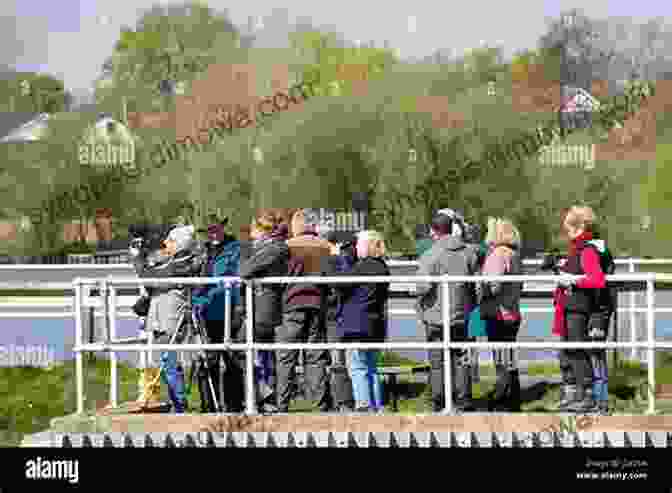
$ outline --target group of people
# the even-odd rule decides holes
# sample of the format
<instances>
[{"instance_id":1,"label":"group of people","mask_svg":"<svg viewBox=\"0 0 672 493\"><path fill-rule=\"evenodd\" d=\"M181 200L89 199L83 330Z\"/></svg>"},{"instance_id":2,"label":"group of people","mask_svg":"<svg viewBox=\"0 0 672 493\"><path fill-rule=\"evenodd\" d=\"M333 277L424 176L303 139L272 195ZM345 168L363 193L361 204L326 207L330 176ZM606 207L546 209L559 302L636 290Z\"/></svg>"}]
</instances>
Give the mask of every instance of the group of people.
<instances>
[{"instance_id":1,"label":"group of people","mask_svg":"<svg viewBox=\"0 0 672 493\"><path fill-rule=\"evenodd\" d=\"M225 222L208 227L209 253L201 271L202 276L238 276L245 281L268 277L347 276L389 276L383 235L367 229L341 242L315 209L278 209L261 211L249 227L249 238L237 239L226 232ZM283 284L253 284L253 314L254 341L260 343L383 342L387 339L389 283L350 283L318 284L301 279ZM557 269L580 277L573 283L559 283L554 296L555 310L553 333L568 341L605 340L614 306L604 278L613 262L597 232L595 215L589 207L576 206L562 213L562 228L568 240L568 257ZM464 219L451 208L435 212L430 226L431 244L418 260L418 276L522 275L520 232L509 219L490 218L484 241L475 243L466 237ZM383 412L385 401L377 367L379 350L304 350L303 355L304 390L318 412ZM450 337L453 342L469 342L482 335L495 342L515 342L521 323L520 302L522 282L488 282L449 283ZM561 350L562 393L558 410L565 412L608 412L606 350ZM257 406L262 413L287 413L296 392L300 350L256 351L254 380ZM210 343L223 343L226 290L231 290L231 337L234 342L245 341L245 289L220 284L194 289L190 304L204 324ZM244 352L234 351L207 351L207 377L224 385L215 385L213 399L202 396L202 411L214 412L218 401L225 412L244 412ZM146 326L160 336L158 342L180 340L179 332L187 307L183 286L173 286L154 291L150 297ZM496 384L488 399L490 411L520 411L522 395L515 349L495 350ZM164 376L175 413L186 412L184 373L173 351L162 352L161 368L144 370L139 400L146 402L156 397L157 374ZM418 283L416 308L420 325L430 343L443 341L443 315L440 283ZM451 349L453 406L458 413L474 410L472 350ZM435 413L445 409L443 350L429 350L431 405ZM180 249L187 248L193 228L182 226L172 230L162 248L167 265L174 265ZM136 265L141 276L157 278L157 269L142 268ZM178 271L163 269L171 278Z\"/></svg>"}]
</instances>

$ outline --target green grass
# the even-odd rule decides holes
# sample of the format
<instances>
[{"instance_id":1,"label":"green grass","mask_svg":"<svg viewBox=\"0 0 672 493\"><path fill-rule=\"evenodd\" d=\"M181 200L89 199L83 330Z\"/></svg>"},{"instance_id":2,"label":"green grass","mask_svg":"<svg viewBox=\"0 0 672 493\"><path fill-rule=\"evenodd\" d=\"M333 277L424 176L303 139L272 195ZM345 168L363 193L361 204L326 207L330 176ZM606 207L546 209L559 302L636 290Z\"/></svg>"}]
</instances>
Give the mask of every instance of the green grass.
<instances>
[{"instance_id":1,"label":"green grass","mask_svg":"<svg viewBox=\"0 0 672 493\"><path fill-rule=\"evenodd\" d=\"M48 369L23 367L0 367L0 446L17 446L25 435L48 429L51 419L74 413L76 408L75 367L73 360ZM612 408L618 413L639 414L646 410L646 369L637 364L624 363L620 368L611 368L609 386ZM85 360L85 411L90 414L109 401L110 361L102 359ZM424 381L408 376L400 376L399 381L399 412L403 414L430 413L428 388ZM523 410L529 412L553 412L553 407L559 398L559 389L557 385L540 384L534 388L528 388L523 396ZM137 396L138 370L121 363L118 367L119 381L119 402L134 401ZM492 366L482 365L481 370L481 383L474 385L474 395L478 409L485 409L485 396L492 389L494 382L494 370ZM672 384L672 355L659 352L656 371L656 382ZM389 352L381 353L381 366L414 366L420 364ZM558 365L538 364L529 367L528 374L540 376L553 376L559 373ZM298 399L292 405L292 412L311 412L315 409L309 401ZM189 408L195 410L200 409L200 397L195 384L189 399ZM672 412L672 401L657 399L656 404L658 411L666 414ZM162 385L162 398L168 402L166 385Z\"/></svg>"}]
</instances>

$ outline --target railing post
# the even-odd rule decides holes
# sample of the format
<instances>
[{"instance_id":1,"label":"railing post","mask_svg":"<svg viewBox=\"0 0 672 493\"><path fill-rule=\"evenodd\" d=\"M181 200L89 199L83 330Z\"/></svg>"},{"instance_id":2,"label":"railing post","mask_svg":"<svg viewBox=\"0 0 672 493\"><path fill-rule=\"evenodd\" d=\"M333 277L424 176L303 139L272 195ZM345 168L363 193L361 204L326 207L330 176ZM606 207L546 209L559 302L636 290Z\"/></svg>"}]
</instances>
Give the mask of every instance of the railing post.
<instances>
[{"instance_id":1,"label":"railing post","mask_svg":"<svg viewBox=\"0 0 672 493\"><path fill-rule=\"evenodd\" d=\"M648 414L655 414L655 367L656 363L655 352L655 314L654 310L655 304L655 285L654 281L656 276L655 274L650 274L647 284L647 338L648 346L647 350L648 360Z\"/></svg>"},{"instance_id":2,"label":"railing post","mask_svg":"<svg viewBox=\"0 0 672 493\"><path fill-rule=\"evenodd\" d=\"M99 297L102 303L103 321L103 328L104 340L106 344L110 344L110 334L109 313L110 309L109 298L109 292L108 283L106 279L105 279L100 282L99 287Z\"/></svg>"},{"instance_id":3,"label":"railing post","mask_svg":"<svg viewBox=\"0 0 672 493\"><path fill-rule=\"evenodd\" d=\"M452 369L451 352L449 346L450 340L450 295L449 282L445 280L441 283L442 293L442 308L443 330L444 335L443 339L444 343L443 355L444 367L444 397L445 402L444 413L448 414L452 413L453 404L452 399Z\"/></svg>"},{"instance_id":4,"label":"railing post","mask_svg":"<svg viewBox=\"0 0 672 493\"><path fill-rule=\"evenodd\" d=\"M636 292L632 289L629 294L630 316L630 340L633 344L637 341L636 312L635 314L636 302ZM628 258L629 269L629 273L635 273L635 263L633 258ZM633 347L631 350L630 358L633 362L635 359L639 359L638 354L638 349Z\"/></svg>"},{"instance_id":5,"label":"railing post","mask_svg":"<svg viewBox=\"0 0 672 493\"><path fill-rule=\"evenodd\" d=\"M139 352L139 366L142 371L148 368L147 363L148 354L146 350L144 350ZM149 337L149 332L145 329L147 329L146 322L147 318L144 317L142 329L138 331L138 335L144 337ZM139 288L141 296L147 296L147 290L141 285L139 285ZM148 341L146 341L145 346L147 345Z\"/></svg>"},{"instance_id":6,"label":"railing post","mask_svg":"<svg viewBox=\"0 0 672 493\"><path fill-rule=\"evenodd\" d=\"M113 343L116 339L117 335L116 327L117 323L116 311L117 309L117 290L115 286L110 286L109 291L109 295L110 299L109 304L109 313L105 315L109 316L110 341L108 343L112 342L110 352L110 406L114 408L118 407L118 356Z\"/></svg>"},{"instance_id":7,"label":"railing post","mask_svg":"<svg viewBox=\"0 0 672 493\"><path fill-rule=\"evenodd\" d=\"M257 409L255 395L254 370L254 355L253 342L254 330L253 298L254 294L253 289L253 283L249 280L246 285L246 343L250 345L246 350L246 414L251 415L257 414Z\"/></svg>"},{"instance_id":8,"label":"railing post","mask_svg":"<svg viewBox=\"0 0 672 493\"><path fill-rule=\"evenodd\" d=\"M77 278L73 281L74 285L75 324L75 354L76 376L77 413L81 415L84 413L84 391L83 362L83 356L81 347L84 343L83 330L83 307L82 284L81 279Z\"/></svg>"},{"instance_id":9,"label":"railing post","mask_svg":"<svg viewBox=\"0 0 672 493\"><path fill-rule=\"evenodd\" d=\"M232 294L232 284L228 280L225 284L225 316L224 339L225 342L230 342L231 334L231 326Z\"/></svg>"}]
</instances>

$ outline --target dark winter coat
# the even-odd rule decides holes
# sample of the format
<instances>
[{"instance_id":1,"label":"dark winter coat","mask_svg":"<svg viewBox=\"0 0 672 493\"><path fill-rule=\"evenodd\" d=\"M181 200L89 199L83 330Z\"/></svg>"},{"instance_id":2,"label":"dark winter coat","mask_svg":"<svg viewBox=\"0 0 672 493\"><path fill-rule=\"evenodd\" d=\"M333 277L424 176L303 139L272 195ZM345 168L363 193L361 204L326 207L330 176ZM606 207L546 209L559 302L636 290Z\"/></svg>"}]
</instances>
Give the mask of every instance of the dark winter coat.
<instances>
[{"instance_id":1,"label":"dark winter coat","mask_svg":"<svg viewBox=\"0 0 672 493\"><path fill-rule=\"evenodd\" d=\"M349 284L338 283L335 288L339 291L342 302L342 314L337 317L337 334L340 338L359 340L365 342L383 342L387 336L389 287L389 283ZM383 259L374 257L367 257L356 261L349 272L337 272L330 275L336 276L390 276L390 271Z\"/></svg>"},{"instance_id":2,"label":"dark winter coat","mask_svg":"<svg viewBox=\"0 0 672 493\"><path fill-rule=\"evenodd\" d=\"M286 276L288 272L289 251L284 239L280 237L271 237L255 244L250 257L240 264L240 277L245 280L263 277L278 276ZM282 323L282 302L284 286L280 284L254 285L254 324L267 327L276 327Z\"/></svg>"}]
</instances>

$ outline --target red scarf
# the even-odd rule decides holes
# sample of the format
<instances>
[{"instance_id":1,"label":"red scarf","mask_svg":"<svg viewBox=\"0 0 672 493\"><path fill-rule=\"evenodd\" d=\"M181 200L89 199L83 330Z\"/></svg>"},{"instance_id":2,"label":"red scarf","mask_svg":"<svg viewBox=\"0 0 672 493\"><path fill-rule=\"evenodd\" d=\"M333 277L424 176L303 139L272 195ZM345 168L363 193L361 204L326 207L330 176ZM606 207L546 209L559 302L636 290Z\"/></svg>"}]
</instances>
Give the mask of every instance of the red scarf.
<instances>
[{"instance_id":1,"label":"red scarf","mask_svg":"<svg viewBox=\"0 0 672 493\"><path fill-rule=\"evenodd\" d=\"M573 240L570 241L568 255L571 256L575 255L579 246L580 246L584 243L593 239L593 233L585 230L583 233Z\"/></svg>"}]
</instances>

